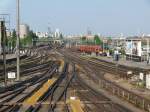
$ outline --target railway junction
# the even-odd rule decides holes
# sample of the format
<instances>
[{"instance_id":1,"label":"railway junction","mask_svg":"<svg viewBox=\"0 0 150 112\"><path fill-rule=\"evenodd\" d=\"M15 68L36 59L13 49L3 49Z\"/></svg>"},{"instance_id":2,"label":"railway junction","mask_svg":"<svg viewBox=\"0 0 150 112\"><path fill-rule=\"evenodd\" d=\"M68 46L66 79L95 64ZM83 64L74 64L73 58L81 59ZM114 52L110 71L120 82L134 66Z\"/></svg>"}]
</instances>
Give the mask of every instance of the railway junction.
<instances>
[{"instance_id":1,"label":"railway junction","mask_svg":"<svg viewBox=\"0 0 150 112\"><path fill-rule=\"evenodd\" d=\"M148 66L142 65L142 63L130 63L130 61L122 62L124 61L114 61L107 57L102 56L98 56L101 50L101 46L78 45L80 46L66 47L68 42L63 40L57 41L52 41L52 39L45 41L39 41L38 45L34 45L29 47L17 47L16 51L12 52L15 54L10 54L6 52L6 39L4 22L0 22L2 23L1 37L2 35L2 46L3 50L0 56L0 112L150 112L150 100L149 96L150 92L149 90L150 86L148 79L149 79L149 72L150 70ZM95 52L95 56L88 54ZM118 60L118 56L116 59Z\"/></svg>"},{"instance_id":2,"label":"railway junction","mask_svg":"<svg viewBox=\"0 0 150 112\"><path fill-rule=\"evenodd\" d=\"M92 0L80 0L68 1L62 0L58 1L46 0L31 0L0 0L0 112L150 112L150 49L149 18L150 9L147 0L129 0L118 2L120 1Z\"/></svg>"},{"instance_id":3,"label":"railway junction","mask_svg":"<svg viewBox=\"0 0 150 112\"><path fill-rule=\"evenodd\" d=\"M0 94L0 112L150 112L150 107L149 90L139 88L134 85L129 83L136 74L142 73L146 74L150 70L146 69L118 64L117 71L116 70L116 63L106 60L102 59L98 59L94 57L84 56L79 53L79 52L72 49L67 49L63 47L54 48L47 45L46 45L28 49L23 51L26 51L20 61L20 81L16 81L15 79L4 79L3 71L3 67L0 66L1 81ZM7 60L7 72L16 72L16 59L12 58L11 60ZM128 71L132 71L132 74L127 74ZM7 85L2 84L5 81L7 81Z\"/></svg>"}]
</instances>

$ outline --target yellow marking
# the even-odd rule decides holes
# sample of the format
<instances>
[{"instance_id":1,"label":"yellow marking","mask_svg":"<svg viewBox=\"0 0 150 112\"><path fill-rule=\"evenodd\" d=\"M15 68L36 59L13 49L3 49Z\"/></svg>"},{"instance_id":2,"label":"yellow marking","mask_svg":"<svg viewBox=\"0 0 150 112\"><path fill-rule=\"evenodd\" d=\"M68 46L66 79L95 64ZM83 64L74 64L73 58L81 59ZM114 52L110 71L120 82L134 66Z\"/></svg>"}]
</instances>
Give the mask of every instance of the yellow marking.
<instances>
[{"instance_id":1,"label":"yellow marking","mask_svg":"<svg viewBox=\"0 0 150 112\"><path fill-rule=\"evenodd\" d=\"M53 78L49 80L44 84L43 85L41 88L30 97L26 100L25 100L23 104L28 105L35 105L41 96L44 95L44 94L49 88L56 80L56 78Z\"/></svg>"},{"instance_id":2,"label":"yellow marking","mask_svg":"<svg viewBox=\"0 0 150 112\"><path fill-rule=\"evenodd\" d=\"M61 59L60 62L59 72L62 72L64 67L64 60Z\"/></svg>"},{"instance_id":3,"label":"yellow marking","mask_svg":"<svg viewBox=\"0 0 150 112\"><path fill-rule=\"evenodd\" d=\"M83 70L83 68L81 66L77 65L76 66L77 70Z\"/></svg>"},{"instance_id":4,"label":"yellow marking","mask_svg":"<svg viewBox=\"0 0 150 112\"><path fill-rule=\"evenodd\" d=\"M79 100L72 100L70 99L68 103L69 103L73 112L84 112L81 106L81 101Z\"/></svg>"}]
</instances>

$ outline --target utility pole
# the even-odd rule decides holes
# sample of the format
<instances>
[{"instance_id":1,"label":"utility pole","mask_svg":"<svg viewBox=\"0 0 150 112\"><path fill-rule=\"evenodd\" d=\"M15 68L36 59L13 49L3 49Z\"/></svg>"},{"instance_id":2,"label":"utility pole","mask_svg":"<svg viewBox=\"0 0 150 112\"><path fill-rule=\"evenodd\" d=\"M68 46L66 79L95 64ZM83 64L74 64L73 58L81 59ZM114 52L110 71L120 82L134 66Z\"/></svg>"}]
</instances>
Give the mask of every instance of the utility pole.
<instances>
[{"instance_id":1,"label":"utility pole","mask_svg":"<svg viewBox=\"0 0 150 112\"><path fill-rule=\"evenodd\" d=\"M131 38L131 62L133 57L133 55L132 57L133 53L133 40Z\"/></svg>"},{"instance_id":2,"label":"utility pole","mask_svg":"<svg viewBox=\"0 0 150 112\"><path fill-rule=\"evenodd\" d=\"M17 53L16 51L17 59L17 80L21 79L20 78L20 49L19 51L20 47L19 45L20 41L20 0L16 0L16 10L17 14L16 12L17 15L16 20L17 26L16 24L17 30L17 40L16 45L17 51L16 49Z\"/></svg>"},{"instance_id":3,"label":"utility pole","mask_svg":"<svg viewBox=\"0 0 150 112\"><path fill-rule=\"evenodd\" d=\"M1 38L2 42L1 40L2 44L2 47L3 51L2 49L3 53L3 63L4 77L4 83L6 87L7 85L7 80L6 67L6 46L5 48L6 42L6 33L5 22L3 21L0 22L0 25L1 29L0 27L1 31L0 33L2 34L0 34ZM1 44L1 43L0 42L0 44Z\"/></svg>"},{"instance_id":4,"label":"utility pole","mask_svg":"<svg viewBox=\"0 0 150 112\"><path fill-rule=\"evenodd\" d=\"M147 64L149 64L149 38L147 38Z\"/></svg>"},{"instance_id":5,"label":"utility pole","mask_svg":"<svg viewBox=\"0 0 150 112\"><path fill-rule=\"evenodd\" d=\"M103 52L104 54L104 49L105 51L104 46L104 37L102 41L103 47Z\"/></svg>"},{"instance_id":6,"label":"utility pole","mask_svg":"<svg viewBox=\"0 0 150 112\"><path fill-rule=\"evenodd\" d=\"M2 22L0 22L0 54L2 54Z\"/></svg>"}]
</instances>

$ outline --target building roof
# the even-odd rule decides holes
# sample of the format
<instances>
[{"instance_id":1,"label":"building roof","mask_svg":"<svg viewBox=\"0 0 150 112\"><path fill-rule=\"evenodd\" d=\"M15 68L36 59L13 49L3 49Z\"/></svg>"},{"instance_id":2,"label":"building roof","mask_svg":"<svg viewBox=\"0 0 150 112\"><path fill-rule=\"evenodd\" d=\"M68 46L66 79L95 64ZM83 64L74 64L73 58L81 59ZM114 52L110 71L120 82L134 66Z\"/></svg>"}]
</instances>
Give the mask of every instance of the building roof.
<instances>
[{"instance_id":1,"label":"building roof","mask_svg":"<svg viewBox=\"0 0 150 112\"><path fill-rule=\"evenodd\" d=\"M126 41L130 41L130 40L134 41L138 41L142 40L142 38L138 36L134 36L132 37L128 37L127 36Z\"/></svg>"}]
</instances>

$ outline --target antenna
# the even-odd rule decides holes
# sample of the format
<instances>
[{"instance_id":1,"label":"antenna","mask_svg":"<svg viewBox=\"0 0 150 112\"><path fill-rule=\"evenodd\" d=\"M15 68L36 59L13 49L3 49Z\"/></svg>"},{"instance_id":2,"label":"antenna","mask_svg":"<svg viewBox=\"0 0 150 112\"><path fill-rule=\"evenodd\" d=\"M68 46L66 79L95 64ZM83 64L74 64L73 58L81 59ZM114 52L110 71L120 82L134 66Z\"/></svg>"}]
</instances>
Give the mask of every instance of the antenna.
<instances>
[{"instance_id":1,"label":"antenna","mask_svg":"<svg viewBox=\"0 0 150 112\"><path fill-rule=\"evenodd\" d=\"M92 35L92 32L88 26L87 31L87 35Z\"/></svg>"}]
</instances>

